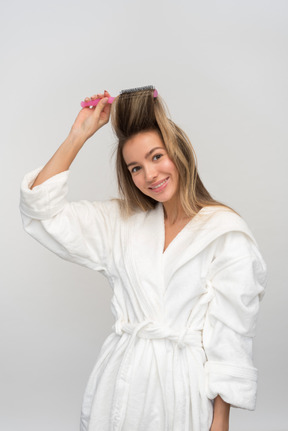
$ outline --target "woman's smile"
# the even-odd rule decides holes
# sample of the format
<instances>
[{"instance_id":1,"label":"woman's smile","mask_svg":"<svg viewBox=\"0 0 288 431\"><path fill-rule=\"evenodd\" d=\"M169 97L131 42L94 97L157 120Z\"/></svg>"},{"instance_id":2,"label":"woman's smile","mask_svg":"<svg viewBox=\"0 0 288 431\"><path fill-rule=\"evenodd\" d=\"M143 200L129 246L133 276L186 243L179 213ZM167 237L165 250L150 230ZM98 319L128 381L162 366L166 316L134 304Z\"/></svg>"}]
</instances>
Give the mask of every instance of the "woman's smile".
<instances>
[{"instance_id":1,"label":"woman's smile","mask_svg":"<svg viewBox=\"0 0 288 431\"><path fill-rule=\"evenodd\" d=\"M123 148L123 156L126 164L131 174L134 183L139 190L144 194L160 202L167 202L177 197L179 182L179 176L178 171L174 163L169 157L160 134L157 131L153 130L139 133L131 137L125 144Z\"/></svg>"},{"instance_id":2,"label":"woman's smile","mask_svg":"<svg viewBox=\"0 0 288 431\"><path fill-rule=\"evenodd\" d=\"M152 190L156 193L158 193L164 190L166 187L169 180L169 177L168 177L162 181L159 182L149 187Z\"/></svg>"}]
</instances>

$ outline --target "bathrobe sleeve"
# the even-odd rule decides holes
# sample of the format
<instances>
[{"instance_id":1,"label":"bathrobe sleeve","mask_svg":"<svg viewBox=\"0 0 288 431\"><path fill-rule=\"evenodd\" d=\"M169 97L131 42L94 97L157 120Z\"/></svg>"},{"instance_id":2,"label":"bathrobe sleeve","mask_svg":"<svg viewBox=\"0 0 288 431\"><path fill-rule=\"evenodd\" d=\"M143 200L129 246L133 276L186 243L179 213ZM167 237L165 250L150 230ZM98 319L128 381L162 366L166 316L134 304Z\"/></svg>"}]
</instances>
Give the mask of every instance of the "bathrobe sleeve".
<instances>
[{"instance_id":1,"label":"bathrobe sleeve","mask_svg":"<svg viewBox=\"0 0 288 431\"><path fill-rule=\"evenodd\" d=\"M209 270L208 282L213 292L213 296L209 304L205 318L203 332L203 344L207 360L205 364L205 388L207 397L212 400L219 394L223 400L232 406L249 410L254 410L256 405L257 381L257 370L254 366L252 357L253 339L255 335L259 304L265 294L266 282L266 266L254 240L242 232L233 231L223 234L217 241L216 251Z\"/></svg>"},{"instance_id":2,"label":"bathrobe sleeve","mask_svg":"<svg viewBox=\"0 0 288 431\"><path fill-rule=\"evenodd\" d=\"M65 171L50 178L31 190L30 188L41 169L41 167L25 175L21 184L20 197L20 209L24 230L48 249L64 259L101 272L107 275L112 246L112 239L115 232L118 210L117 200L98 202L81 201L77 202L68 202L67 199L69 171Z\"/></svg>"}]
</instances>

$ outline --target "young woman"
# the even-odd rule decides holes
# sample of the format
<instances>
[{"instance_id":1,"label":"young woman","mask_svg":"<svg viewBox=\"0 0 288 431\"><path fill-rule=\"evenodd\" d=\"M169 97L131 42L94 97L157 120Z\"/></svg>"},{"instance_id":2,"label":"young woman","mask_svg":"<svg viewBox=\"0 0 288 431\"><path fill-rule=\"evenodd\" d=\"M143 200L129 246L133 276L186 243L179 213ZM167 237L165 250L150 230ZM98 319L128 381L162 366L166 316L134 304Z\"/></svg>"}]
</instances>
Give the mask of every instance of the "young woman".
<instances>
[{"instance_id":1,"label":"young woman","mask_svg":"<svg viewBox=\"0 0 288 431\"><path fill-rule=\"evenodd\" d=\"M160 97L156 97L152 90L125 93L117 97L112 105L112 125L118 138L117 157L117 170L120 198L101 202L68 202L66 198L69 167L84 143L101 127L109 121L111 106L108 102L109 93L95 95L90 99L101 98L97 107L81 109L67 138L46 165L26 175L22 182L20 207L25 230L45 246L63 258L101 272L107 277L113 290L112 309L115 319L113 331L104 342L84 395L80 431L228 431L230 406L251 410L256 409L257 371L253 364L252 346L259 306L265 292L266 278L266 267L253 236L244 220L232 209L213 199L205 188L198 175L195 154L187 136L167 115Z\"/></svg>"}]
</instances>

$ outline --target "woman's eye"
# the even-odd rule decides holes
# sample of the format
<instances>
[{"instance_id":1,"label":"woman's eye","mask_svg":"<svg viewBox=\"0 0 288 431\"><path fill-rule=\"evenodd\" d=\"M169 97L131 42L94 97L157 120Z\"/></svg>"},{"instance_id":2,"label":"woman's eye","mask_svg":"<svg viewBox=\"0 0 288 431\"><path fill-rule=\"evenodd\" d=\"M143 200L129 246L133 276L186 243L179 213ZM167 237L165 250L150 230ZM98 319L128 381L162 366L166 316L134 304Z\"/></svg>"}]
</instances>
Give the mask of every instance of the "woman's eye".
<instances>
[{"instance_id":1,"label":"woman's eye","mask_svg":"<svg viewBox=\"0 0 288 431\"><path fill-rule=\"evenodd\" d=\"M136 166L131 169L131 173L135 173L141 168L138 166Z\"/></svg>"},{"instance_id":2,"label":"woman's eye","mask_svg":"<svg viewBox=\"0 0 288 431\"><path fill-rule=\"evenodd\" d=\"M152 158L157 160L161 158L162 156L162 154L157 154L153 156L154 157Z\"/></svg>"}]
</instances>

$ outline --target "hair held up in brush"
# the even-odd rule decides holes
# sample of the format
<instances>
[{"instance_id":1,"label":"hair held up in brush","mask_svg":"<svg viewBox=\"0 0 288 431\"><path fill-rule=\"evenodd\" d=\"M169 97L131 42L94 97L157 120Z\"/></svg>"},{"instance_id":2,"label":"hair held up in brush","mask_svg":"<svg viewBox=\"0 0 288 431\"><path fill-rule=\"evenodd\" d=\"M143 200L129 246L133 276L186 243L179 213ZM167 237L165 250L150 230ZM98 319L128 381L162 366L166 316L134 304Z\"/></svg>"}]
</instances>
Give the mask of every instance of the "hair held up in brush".
<instances>
[{"instance_id":1,"label":"hair held up in brush","mask_svg":"<svg viewBox=\"0 0 288 431\"><path fill-rule=\"evenodd\" d=\"M111 119L113 129L118 139L116 163L118 186L123 208L126 215L131 215L137 208L146 211L155 208L158 202L152 198L142 193L135 185L123 157L123 148L126 142L132 137L140 133L148 131L156 131L162 139L168 155L170 159L174 162L179 174L179 201L184 211L188 217L192 217L205 206L222 206L227 209L231 210L231 208L218 201L214 200L204 186L198 173L196 154L188 137L183 130L179 127L169 118L163 101L160 96L156 97L153 96L153 88L148 90L138 91L121 94L115 99L112 106Z\"/></svg>"}]
</instances>

